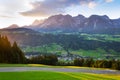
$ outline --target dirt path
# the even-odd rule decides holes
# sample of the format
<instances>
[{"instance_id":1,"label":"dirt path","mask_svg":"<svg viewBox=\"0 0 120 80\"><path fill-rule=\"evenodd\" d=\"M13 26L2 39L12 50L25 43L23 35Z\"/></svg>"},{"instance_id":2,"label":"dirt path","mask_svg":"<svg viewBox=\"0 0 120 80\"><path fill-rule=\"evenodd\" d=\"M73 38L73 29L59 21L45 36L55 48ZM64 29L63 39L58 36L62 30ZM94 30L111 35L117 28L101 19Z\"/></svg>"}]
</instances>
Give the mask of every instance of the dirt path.
<instances>
[{"instance_id":1,"label":"dirt path","mask_svg":"<svg viewBox=\"0 0 120 80\"><path fill-rule=\"evenodd\" d=\"M102 74L120 74L120 71L112 70L99 70L88 68L49 68L35 67L1 67L0 70L0 72L10 72L23 71L54 71L67 72L82 72L89 73Z\"/></svg>"}]
</instances>

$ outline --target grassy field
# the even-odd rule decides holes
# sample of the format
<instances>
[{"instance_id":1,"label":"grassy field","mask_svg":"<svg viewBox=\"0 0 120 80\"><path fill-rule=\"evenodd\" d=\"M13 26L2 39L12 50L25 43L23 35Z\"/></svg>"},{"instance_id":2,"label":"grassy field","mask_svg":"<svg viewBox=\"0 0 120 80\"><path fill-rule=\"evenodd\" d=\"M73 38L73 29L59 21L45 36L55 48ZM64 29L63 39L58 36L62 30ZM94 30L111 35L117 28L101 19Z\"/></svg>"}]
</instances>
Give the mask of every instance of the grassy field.
<instances>
[{"instance_id":1,"label":"grassy field","mask_svg":"<svg viewBox=\"0 0 120 80\"><path fill-rule=\"evenodd\" d=\"M58 72L52 71L54 72L48 71L25 71L21 72L21 71L19 72L0 72L0 80L119 80L120 78L120 74L96 74L90 73L74 72ZM78 68L89 69L88 67L84 67L70 66L51 66L39 64L0 64L0 67L45 67L50 68L48 67L53 68ZM100 69L98 68L90 68L94 70ZM103 69L102 69L100 70L105 70Z\"/></svg>"},{"instance_id":2,"label":"grassy field","mask_svg":"<svg viewBox=\"0 0 120 80\"><path fill-rule=\"evenodd\" d=\"M41 64L0 64L0 67L38 67L51 68L86 68L86 69L90 68L90 67L86 67L74 66L53 66ZM99 70L97 69L103 70L103 68L92 68L92 66L91 69L96 69ZM105 68L104 67L104 69L105 69ZM107 69L107 68L106 67L106 69Z\"/></svg>"},{"instance_id":3,"label":"grassy field","mask_svg":"<svg viewBox=\"0 0 120 80\"><path fill-rule=\"evenodd\" d=\"M50 65L38 64L0 64L1 69L3 67L37 67L50 68L72 68L76 69L77 68L84 69L88 69L99 70L103 70L107 69L108 71L108 68L99 68L87 67L73 66L54 66Z\"/></svg>"},{"instance_id":4,"label":"grassy field","mask_svg":"<svg viewBox=\"0 0 120 80\"><path fill-rule=\"evenodd\" d=\"M83 73L77 73L73 72L75 73L67 72L56 72L42 71L37 72L39 71L34 71L32 72L0 72L0 80L118 80L120 79L120 75L110 75L104 74L106 75L101 74L97 74Z\"/></svg>"},{"instance_id":5,"label":"grassy field","mask_svg":"<svg viewBox=\"0 0 120 80\"><path fill-rule=\"evenodd\" d=\"M0 64L0 67L54 67L52 66L40 64Z\"/></svg>"}]
</instances>

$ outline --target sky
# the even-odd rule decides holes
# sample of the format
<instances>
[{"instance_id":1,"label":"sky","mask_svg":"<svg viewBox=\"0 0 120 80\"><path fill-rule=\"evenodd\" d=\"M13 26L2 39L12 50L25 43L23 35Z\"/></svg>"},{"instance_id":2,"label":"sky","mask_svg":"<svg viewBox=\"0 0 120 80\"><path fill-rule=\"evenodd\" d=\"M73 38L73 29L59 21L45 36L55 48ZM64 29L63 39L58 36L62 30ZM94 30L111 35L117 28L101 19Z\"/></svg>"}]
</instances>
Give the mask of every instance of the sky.
<instances>
[{"instance_id":1,"label":"sky","mask_svg":"<svg viewBox=\"0 0 120 80\"><path fill-rule=\"evenodd\" d=\"M62 14L67 15L65 14L69 14L73 16L78 16L76 15L81 14L87 17L94 14L99 15L107 15L112 19L120 18L120 0L0 0L0 28L8 27L8 26L12 24L16 24L20 26L28 25L32 24L32 23L35 19L39 19L38 20L47 18L52 15Z\"/></svg>"}]
</instances>

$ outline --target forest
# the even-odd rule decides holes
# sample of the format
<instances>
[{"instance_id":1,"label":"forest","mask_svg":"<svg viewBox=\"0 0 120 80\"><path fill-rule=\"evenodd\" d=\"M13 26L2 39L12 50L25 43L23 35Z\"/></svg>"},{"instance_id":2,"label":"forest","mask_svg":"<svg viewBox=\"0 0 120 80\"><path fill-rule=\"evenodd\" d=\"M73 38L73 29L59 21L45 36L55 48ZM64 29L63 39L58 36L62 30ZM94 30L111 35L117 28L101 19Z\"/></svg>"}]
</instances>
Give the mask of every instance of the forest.
<instances>
[{"instance_id":1,"label":"forest","mask_svg":"<svg viewBox=\"0 0 120 80\"><path fill-rule=\"evenodd\" d=\"M21 49L19 48L16 42L15 41L12 45L6 36L1 36L0 34L0 63L25 63L25 56Z\"/></svg>"}]
</instances>

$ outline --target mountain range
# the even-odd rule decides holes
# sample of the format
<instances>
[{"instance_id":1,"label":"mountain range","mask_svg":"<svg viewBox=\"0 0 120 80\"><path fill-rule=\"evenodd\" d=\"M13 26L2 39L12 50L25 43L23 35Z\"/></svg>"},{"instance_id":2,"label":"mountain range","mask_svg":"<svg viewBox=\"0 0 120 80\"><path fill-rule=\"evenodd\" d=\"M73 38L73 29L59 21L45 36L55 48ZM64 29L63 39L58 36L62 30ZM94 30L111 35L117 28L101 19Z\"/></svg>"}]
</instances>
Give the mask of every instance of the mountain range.
<instances>
[{"instance_id":1,"label":"mountain range","mask_svg":"<svg viewBox=\"0 0 120 80\"><path fill-rule=\"evenodd\" d=\"M89 17L88 18L82 15L74 16L74 17L70 15L66 15L58 14L60 15L55 15L51 16L44 20L35 20L31 25L27 26L22 26L25 28L27 28L35 30L41 32L50 32L65 33L79 32L80 33L92 33L107 34L105 33L110 34L119 34L120 32L120 18L116 19L111 19L106 15L101 15L103 16L97 15L92 15ZM16 29L16 25L12 25L13 27L13 28L15 27ZM12 27L8 27L8 28L12 28Z\"/></svg>"}]
</instances>

